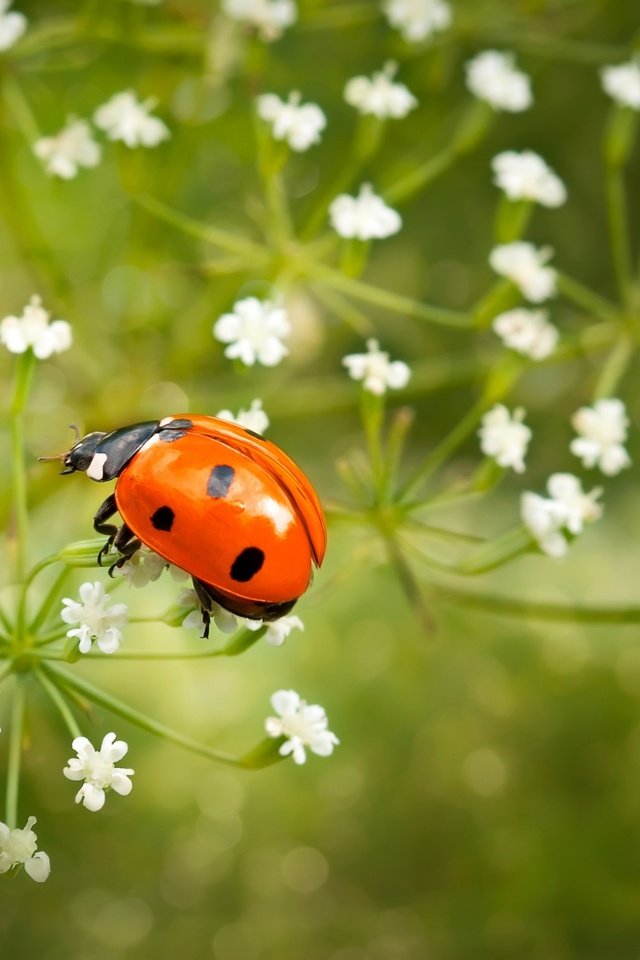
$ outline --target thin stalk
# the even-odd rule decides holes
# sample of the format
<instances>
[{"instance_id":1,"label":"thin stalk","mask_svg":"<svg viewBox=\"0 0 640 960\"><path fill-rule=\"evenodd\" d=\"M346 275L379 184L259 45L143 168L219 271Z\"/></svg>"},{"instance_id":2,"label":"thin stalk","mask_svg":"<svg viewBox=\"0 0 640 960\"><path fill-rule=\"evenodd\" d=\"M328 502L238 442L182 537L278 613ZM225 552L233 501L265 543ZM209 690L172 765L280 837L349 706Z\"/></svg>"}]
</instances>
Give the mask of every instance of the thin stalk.
<instances>
[{"instance_id":1,"label":"thin stalk","mask_svg":"<svg viewBox=\"0 0 640 960\"><path fill-rule=\"evenodd\" d=\"M23 731L25 699L23 682L18 679L15 686L11 713L6 790L6 802L5 821L10 830L17 826L17 819L20 773Z\"/></svg>"},{"instance_id":2,"label":"thin stalk","mask_svg":"<svg viewBox=\"0 0 640 960\"><path fill-rule=\"evenodd\" d=\"M59 599L61 589L65 581L71 572L71 568L65 566L57 575L41 604L39 609L29 627L29 631L34 634L41 628L47 619L55 602Z\"/></svg>"},{"instance_id":3,"label":"thin stalk","mask_svg":"<svg viewBox=\"0 0 640 960\"><path fill-rule=\"evenodd\" d=\"M636 345L628 335L623 334L613 347L602 367L595 386L593 396L594 401L615 396L620 382L626 373L636 350Z\"/></svg>"},{"instance_id":4,"label":"thin stalk","mask_svg":"<svg viewBox=\"0 0 640 960\"><path fill-rule=\"evenodd\" d=\"M15 571L17 581L23 582L26 572L26 560L28 541L28 516L26 474L24 452L24 425L23 416L36 357L29 349L18 357L11 409L12 483L16 528Z\"/></svg>"},{"instance_id":5,"label":"thin stalk","mask_svg":"<svg viewBox=\"0 0 640 960\"><path fill-rule=\"evenodd\" d=\"M449 169L457 159L457 154L451 145L435 154L422 164L418 165L391 185L382 190L385 200L391 204L400 203L410 198L426 187Z\"/></svg>"},{"instance_id":6,"label":"thin stalk","mask_svg":"<svg viewBox=\"0 0 640 960\"><path fill-rule=\"evenodd\" d=\"M557 280L559 290L565 297L591 314L598 317L606 322L620 322L621 314L619 309L604 298L594 292L580 282L563 273L559 273Z\"/></svg>"},{"instance_id":7,"label":"thin stalk","mask_svg":"<svg viewBox=\"0 0 640 960\"><path fill-rule=\"evenodd\" d=\"M584 607L580 606L573 607L565 604L530 601L492 595L478 594L443 586L432 586L431 593L436 600L503 616L547 621L589 624L615 624L636 625L640 623L640 607L634 606L609 607L605 606Z\"/></svg>"},{"instance_id":8,"label":"thin stalk","mask_svg":"<svg viewBox=\"0 0 640 960\"><path fill-rule=\"evenodd\" d=\"M359 335L364 337L371 336L374 329L369 317L334 290L330 290L320 284L314 284L311 288L313 292L322 303L332 312L338 316Z\"/></svg>"},{"instance_id":9,"label":"thin stalk","mask_svg":"<svg viewBox=\"0 0 640 960\"><path fill-rule=\"evenodd\" d=\"M35 669L34 674L38 681L45 691L60 714L73 740L81 735L81 730L68 704L57 687L41 669Z\"/></svg>"},{"instance_id":10,"label":"thin stalk","mask_svg":"<svg viewBox=\"0 0 640 960\"><path fill-rule=\"evenodd\" d=\"M436 628L429 611L421 588L397 541L392 535L385 535L385 544L390 564L395 572L405 595L416 614L424 634L432 634Z\"/></svg>"},{"instance_id":11,"label":"thin stalk","mask_svg":"<svg viewBox=\"0 0 640 960\"><path fill-rule=\"evenodd\" d=\"M629 306L632 268L624 186L622 170L618 167L607 164L605 170L605 181L609 230L613 263L620 298L625 305Z\"/></svg>"}]
</instances>

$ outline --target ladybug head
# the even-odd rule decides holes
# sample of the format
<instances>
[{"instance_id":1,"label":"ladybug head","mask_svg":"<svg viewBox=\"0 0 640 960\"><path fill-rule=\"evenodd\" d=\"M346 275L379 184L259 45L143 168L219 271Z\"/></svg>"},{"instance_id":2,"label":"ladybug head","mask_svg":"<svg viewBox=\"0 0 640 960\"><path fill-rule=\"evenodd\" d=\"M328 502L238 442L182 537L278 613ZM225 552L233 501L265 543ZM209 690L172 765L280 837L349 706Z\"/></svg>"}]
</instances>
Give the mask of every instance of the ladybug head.
<instances>
[{"instance_id":1,"label":"ladybug head","mask_svg":"<svg viewBox=\"0 0 640 960\"><path fill-rule=\"evenodd\" d=\"M77 441L71 449L63 456L64 468L61 474L68 474L78 471L86 471L93 459L98 443L107 435L103 432L92 432Z\"/></svg>"}]
</instances>

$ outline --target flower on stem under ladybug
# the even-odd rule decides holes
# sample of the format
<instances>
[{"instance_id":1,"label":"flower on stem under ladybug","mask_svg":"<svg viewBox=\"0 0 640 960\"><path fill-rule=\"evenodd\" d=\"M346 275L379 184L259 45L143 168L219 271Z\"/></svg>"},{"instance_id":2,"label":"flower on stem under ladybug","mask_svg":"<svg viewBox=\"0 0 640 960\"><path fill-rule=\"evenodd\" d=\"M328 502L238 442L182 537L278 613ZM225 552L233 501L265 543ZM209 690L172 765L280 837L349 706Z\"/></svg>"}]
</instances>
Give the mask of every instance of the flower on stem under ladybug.
<instances>
[{"instance_id":1,"label":"flower on stem under ladybug","mask_svg":"<svg viewBox=\"0 0 640 960\"><path fill-rule=\"evenodd\" d=\"M600 71L602 86L606 94L619 104L640 112L640 58L636 58L618 65L605 66Z\"/></svg>"},{"instance_id":2,"label":"flower on stem under ladybug","mask_svg":"<svg viewBox=\"0 0 640 960\"><path fill-rule=\"evenodd\" d=\"M525 412L522 407L516 408L512 413L503 405L497 404L483 416L479 433L481 450L485 455L493 458L500 467L507 468L511 467L515 472L522 473L526 469L524 460L532 434L531 429L523 423Z\"/></svg>"},{"instance_id":3,"label":"flower on stem under ladybug","mask_svg":"<svg viewBox=\"0 0 640 960\"><path fill-rule=\"evenodd\" d=\"M236 415L231 411L226 409L219 411L216 415L217 417L237 424L255 433L264 434L268 428L270 423L268 416L262 407L262 401L259 399L254 399L247 410L241 408Z\"/></svg>"},{"instance_id":4,"label":"flower on stem under ladybug","mask_svg":"<svg viewBox=\"0 0 640 960\"><path fill-rule=\"evenodd\" d=\"M168 570L173 580L177 582L184 581L188 576L187 572L169 562L146 546L143 545L117 569L115 573L121 575L131 587L141 588L152 582L158 581L164 570Z\"/></svg>"},{"instance_id":5,"label":"flower on stem under ladybug","mask_svg":"<svg viewBox=\"0 0 640 960\"><path fill-rule=\"evenodd\" d=\"M285 308L270 301L261 301L254 297L248 297L235 303L232 312L224 314L214 323L213 334L216 339L228 345L224 352L225 356L231 359L238 359L247 366L251 366L257 362L266 366L276 366L289 352L282 340L289 335L291 328Z\"/></svg>"},{"instance_id":6,"label":"flower on stem under ladybug","mask_svg":"<svg viewBox=\"0 0 640 960\"><path fill-rule=\"evenodd\" d=\"M80 601L64 598L62 602L64 606L61 612L61 617L64 622L71 625L78 624L66 633L69 638L77 637L79 641L79 651L84 654L90 651L94 640L102 653L109 654L118 651L122 638L121 627L126 623L128 614L127 607L124 603L111 604L111 598L101 582L84 582L79 589Z\"/></svg>"},{"instance_id":7,"label":"flower on stem under ladybug","mask_svg":"<svg viewBox=\"0 0 640 960\"><path fill-rule=\"evenodd\" d=\"M202 614L200 602L194 589L183 589L178 598L178 606L191 609L181 618L180 624L187 629L197 629L201 635L205 625ZM214 602L209 612L210 619L221 633L228 634L234 633L238 628L239 618L235 615Z\"/></svg>"},{"instance_id":8,"label":"flower on stem under ladybug","mask_svg":"<svg viewBox=\"0 0 640 960\"><path fill-rule=\"evenodd\" d=\"M488 103L497 111L520 112L529 108L533 101L529 77L515 67L513 54L488 49L480 53L465 65L467 86L474 96Z\"/></svg>"},{"instance_id":9,"label":"flower on stem under ladybug","mask_svg":"<svg viewBox=\"0 0 640 960\"><path fill-rule=\"evenodd\" d=\"M257 111L261 119L271 124L272 134L275 140L286 141L295 152L303 152L320 140L322 131L326 125L326 115L316 103L301 103L301 94L297 91L292 91L285 102L274 93L261 94L257 99Z\"/></svg>"},{"instance_id":10,"label":"flower on stem under ladybug","mask_svg":"<svg viewBox=\"0 0 640 960\"><path fill-rule=\"evenodd\" d=\"M520 291L525 298L534 303L539 303L553 296L556 292L557 273L555 269L547 265L553 254L550 247L538 248L526 241L516 241L511 243L495 247L490 253L489 262L496 273L509 279Z\"/></svg>"},{"instance_id":11,"label":"flower on stem under ladybug","mask_svg":"<svg viewBox=\"0 0 640 960\"><path fill-rule=\"evenodd\" d=\"M278 690L271 698L271 704L277 715L266 719L265 728L268 735L275 738L286 737L285 741L279 748L280 755L285 756L292 755L295 764L303 764L306 760L306 748L316 755L327 756L332 753L335 745L339 744L338 737L328 729L328 719L324 709L319 705L308 705L294 690Z\"/></svg>"},{"instance_id":12,"label":"flower on stem under ladybug","mask_svg":"<svg viewBox=\"0 0 640 960\"><path fill-rule=\"evenodd\" d=\"M256 28L264 41L272 41L278 39L284 30L293 24L297 19L297 7L294 0L223 0L222 9L228 17Z\"/></svg>"},{"instance_id":13,"label":"flower on stem under ladybug","mask_svg":"<svg viewBox=\"0 0 640 960\"><path fill-rule=\"evenodd\" d=\"M48 174L67 180L74 178L80 167L93 168L100 162L101 152L100 146L93 138L89 124L84 120L69 118L64 128L55 135L38 139L33 146L34 154L42 161L45 169Z\"/></svg>"},{"instance_id":14,"label":"flower on stem under ladybug","mask_svg":"<svg viewBox=\"0 0 640 960\"><path fill-rule=\"evenodd\" d=\"M386 0L383 7L383 11L387 18L390 25L400 31L406 41L416 43L427 39L436 32L440 32L448 28L452 21L452 12L451 5L445 0Z\"/></svg>"},{"instance_id":15,"label":"flower on stem under ladybug","mask_svg":"<svg viewBox=\"0 0 640 960\"><path fill-rule=\"evenodd\" d=\"M534 360L542 360L554 352L559 336L558 329L548 321L548 311L544 309L533 310L526 308L517 308L498 315L493 321L492 326L494 331L502 340L505 346Z\"/></svg>"},{"instance_id":16,"label":"flower on stem under ladybug","mask_svg":"<svg viewBox=\"0 0 640 960\"><path fill-rule=\"evenodd\" d=\"M37 836L31 827L38 821L33 816L28 818L24 828L9 828L7 824L0 822L0 875L14 868L22 865L30 878L37 882L45 882L50 873L50 861L48 855L43 851L37 851Z\"/></svg>"},{"instance_id":17,"label":"flower on stem under ladybug","mask_svg":"<svg viewBox=\"0 0 640 960\"><path fill-rule=\"evenodd\" d=\"M388 61L382 70L374 73L372 77L358 76L351 78L347 83L344 90L344 97L347 103L354 107L363 115L372 115L381 119L392 118L403 118L418 105L418 101L405 85L393 81L398 69L396 62Z\"/></svg>"},{"instance_id":18,"label":"flower on stem under ladybug","mask_svg":"<svg viewBox=\"0 0 640 960\"><path fill-rule=\"evenodd\" d=\"M547 486L549 497L545 498L529 491L522 493L521 504L521 514L523 522L537 542L542 551L551 557L561 557L566 553L568 545L567 533L576 537L582 532L584 525L593 522L601 516L603 507L597 501L602 492L602 488L594 488L589 493L584 492L580 481L576 476L566 473L555 473L548 479Z\"/></svg>"},{"instance_id":19,"label":"flower on stem under ladybug","mask_svg":"<svg viewBox=\"0 0 640 960\"><path fill-rule=\"evenodd\" d=\"M264 636L266 642L273 646L281 646L288 637L292 630L297 629L304 631L304 625L302 620L296 615L286 615L266 624L261 620L253 620L243 619L240 621L243 626L251 631L256 631L266 626L266 632Z\"/></svg>"},{"instance_id":20,"label":"flower on stem under ladybug","mask_svg":"<svg viewBox=\"0 0 640 960\"><path fill-rule=\"evenodd\" d=\"M0 51L4 51L10 48L22 37L26 30L28 21L26 17L20 12L9 10L14 0L0 0Z\"/></svg>"},{"instance_id":21,"label":"flower on stem under ladybug","mask_svg":"<svg viewBox=\"0 0 640 960\"><path fill-rule=\"evenodd\" d=\"M82 803L85 808L93 812L99 811L105 805L106 791L113 790L121 796L127 796L133 788L130 778L134 774L134 770L129 768L119 768L115 766L128 752L127 742L116 740L116 733L110 732L103 738L100 749L96 750L85 736L76 737L72 742L72 747L76 752L77 756L69 759L63 773L66 778L73 781L85 780L75 798L75 803Z\"/></svg>"},{"instance_id":22,"label":"flower on stem under ladybug","mask_svg":"<svg viewBox=\"0 0 640 960\"><path fill-rule=\"evenodd\" d=\"M492 168L496 185L502 190L510 200L529 200L551 208L561 206L566 200L567 193L564 183L537 153L528 150L523 152L505 151L495 156L492 161Z\"/></svg>"},{"instance_id":23,"label":"flower on stem under ladybug","mask_svg":"<svg viewBox=\"0 0 640 960\"><path fill-rule=\"evenodd\" d=\"M618 398L605 398L595 402L592 407L581 407L572 417L572 425L579 435L570 444L570 451L581 459L584 466L588 468L598 467L606 476L614 476L631 464L631 460L624 446L627 436L629 421L627 417L625 404Z\"/></svg>"},{"instance_id":24,"label":"flower on stem under ladybug","mask_svg":"<svg viewBox=\"0 0 640 960\"><path fill-rule=\"evenodd\" d=\"M149 115L157 101L153 97L141 102L132 90L117 93L95 111L93 119L96 126L105 132L109 140L124 142L129 148L144 147L154 147L171 136L169 129L160 118Z\"/></svg>"},{"instance_id":25,"label":"flower on stem under ladybug","mask_svg":"<svg viewBox=\"0 0 640 960\"><path fill-rule=\"evenodd\" d=\"M31 348L36 358L43 360L55 353L60 353L70 349L72 342L72 333L70 324L63 320L50 321L50 313L44 309L40 296L34 295L24 309L20 317L9 315L0 321L0 340L11 353L22 354Z\"/></svg>"},{"instance_id":26,"label":"flower on stem under ladybug","mask_svg":"<svg viewBox=\"0 0 640 960\"><path fill-rule=\"evenodd\" d=\"M382 395L386 392L387 388L400 389L407 385L411 375L411 371L408 365L402 361L390 361L388 353L380 350L378 339L371 338L367 340L367 353L346 355L343 359L343 365L347 367L349 375L353 380L362 380L364 389L378 396Z\"/></svg>"},{"instance_id":27,"label":"flower on stem under ladybug","mask_svg":"<svg viewBox=\"0 0 640 960\"><path fill-rule=\"evenodd\" d=\"M332 226L341 237L348 239L358 239L364 241L375 239L382 239L393 235L401 229L402 221L399 214L385 203L382 198L375 194L370 184L363 184L356 198L345 194L338 195L329 206L329 218Z\"/></svg>"}]
</instances>

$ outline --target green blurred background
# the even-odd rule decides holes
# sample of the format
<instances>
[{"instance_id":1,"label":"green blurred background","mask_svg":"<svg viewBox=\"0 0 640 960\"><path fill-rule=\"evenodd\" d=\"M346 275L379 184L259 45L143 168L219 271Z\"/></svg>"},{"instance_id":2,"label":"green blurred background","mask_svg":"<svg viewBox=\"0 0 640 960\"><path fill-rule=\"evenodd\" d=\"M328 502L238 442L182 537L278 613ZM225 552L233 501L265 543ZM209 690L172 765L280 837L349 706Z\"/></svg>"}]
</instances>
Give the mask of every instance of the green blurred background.
<instances>
[{"instance_id":1,"label":"green blurred background","mask_svg":"<svg viewBox=\"0 0 640 960\"><path fill-rule=\"evenodd\" d=\"M134 666L126 661L75 668L166 722L227 749L242 751L259 738L273 690L290 687L325 707L341 743L332 757L242 774L214 767L95 711L92 740L113 728L129 742L136 783L129 799L112 796L98 816L73 805L74 788L60 773L70 754L67 733L34 688L21 812L37 815L40 846L52 857L52 876L42 888L23 876L1 880L0 956L44 960L205 957L227 960L477 960L484 958L635 960L640 956L640 659L636 626L541 623L532 618L509 619L444 605L433 610L437 630L425 637L371 532L335 525L326 566L298 608L307 628L278 650L261 643L237 661ZM66 448L69 423L99 430L187 409L211 413L262 398L273 423L268 434L302 464L326 499L342 496L335 460L362 443L357 389L341 369L341 356L361 349L363 337L323 306L308 283L294 282L287 293L295 331L291 356L275 369L235 370L211 335L212 322L242 295L268 295L273 276L240 269L225 274L213 248L151 217L134 199L145 192L201 221L259 239L265 211L256 165L254 95L296 89L326 110L329 122L321 145L290 161L286 188L299 225L339 172L353 135L354 115L341 99L345 80L395 59L421 106L393 126L363 177L382 188L443 146L466 103L463 62L484 48L512 49L534 82L535 108L524 114L500 116L479 149L403 208L404 230L375 247L366 280L453 309L467 309L492 283L487 261L499 192L491 184L490 159L502 149L537 149L566 182L570 201L559 211L537 211L528 236L556 248L556 262L604 296L615 297L607 238L601 152L609 104L600 88L598 68L629 58L640 24L637 4L624 0L457 0L454 28L426 45L408 46L380 15L378 2L302 0L298 25L269 47L228 24L213 2L180 0L146 8L131 2L22 2L30 31L0 64L4 86L0 122L0 310L17 314L33 292L74 327L74 350L39 366L28 418L34 561L71 540L85 538L104 491L77 477L61 479L34 457ZM628 605L636 597L640 509L635 468L607 485L605 518L574 545L564 564L533 556L473 583L475 589L534 600ZM415 378L399 400L418 410L408 456L417 463L469 407L498 348L493 335L452 332L372 308L367 314L385 349L411 363ZM452 526L491 537L517 521L519 491L539 488L552 470L576 468L568 453L570 414L589 399L600 356L532 370L508 403L525 405L534 434L526 479L510 477L493 497L448 519ZM25 103L44 136L60 129L69 113L86 118L113 94L127 88L155 98L173 137L149 152L105 143L102 164L67 183L48 179L30 150ZM176 646L177 632L161 626L128 628L137 646ZM167 585L126 596L138 614L164 609ZM443 490L480 459L473 439L443 475ZM560 302L551 317L567 334L593 319ZM628 180L632 228L638 228L637 155ZM2 352L1 389L6 410L13 358ZM2 520L8 518L10 473L0 473ZM623 391L634 424L640 416L638 393ZM2 432L0 455L8 463L8 431ZM640 446L632 435L629 450L637 463Z\"/></svg>"}]
</instances>

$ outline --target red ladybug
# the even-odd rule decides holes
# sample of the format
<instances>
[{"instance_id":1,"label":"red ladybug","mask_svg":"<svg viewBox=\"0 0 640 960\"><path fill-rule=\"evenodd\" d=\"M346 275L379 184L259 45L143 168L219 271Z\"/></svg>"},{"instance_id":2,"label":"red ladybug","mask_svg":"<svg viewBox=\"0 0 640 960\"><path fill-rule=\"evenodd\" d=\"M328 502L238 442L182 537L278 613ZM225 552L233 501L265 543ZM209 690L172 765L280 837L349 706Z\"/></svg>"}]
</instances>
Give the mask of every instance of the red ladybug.
<instances>
[{"instance_id":1,"label":"red ladybug","mask_svg":"<svg viewBox=\"0 0 640 960\"><path fill-rule=\"evenodd\" d=\"M326 529L322 508L313 487L299 467L274 444L244 427L213 417L179 413L159 421L142 422L107 433L93 432L80 439L64 457L64 474L80 470L99 483L117 478L115 489L94 516L94 529L109 536L99 555L100 561L112 544L121 555L113 566L122 565L143 544L191 575L202 609L207 637L211 610L214 602L235 614L252 619L274 620L288 612L309 585L313 567L322 564L326 543ZM120 528L107 522L117 511L124 520Z\"/></svg>"}]
</instances>

